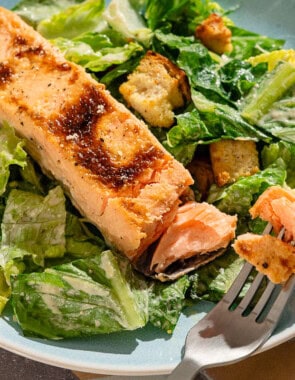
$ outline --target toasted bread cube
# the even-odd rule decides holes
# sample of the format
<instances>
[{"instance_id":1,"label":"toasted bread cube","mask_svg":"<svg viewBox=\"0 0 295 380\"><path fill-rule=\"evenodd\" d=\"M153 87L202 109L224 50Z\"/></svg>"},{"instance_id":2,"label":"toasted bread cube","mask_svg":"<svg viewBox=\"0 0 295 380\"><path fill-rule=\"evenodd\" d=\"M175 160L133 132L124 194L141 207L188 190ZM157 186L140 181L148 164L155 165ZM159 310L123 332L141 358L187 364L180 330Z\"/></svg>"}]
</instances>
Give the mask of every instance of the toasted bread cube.
<instances>
[{"instance_id":1,"label":"toasted bread cube","mask_svg":"<svg viewBox=\"0 0 295 380\"><path fill-rule=\"evenodd\" d=\"M218 54L223 54L232 51L233 47L231 42L231 38L232 34L229 28L227 28L224 24L222 17L214 13L213 13L206 19L196 28L195 35L208 49Z\"/></svg>"},{"instance_id":2,"label":"toasted bread cube","mask_svg":"<svg viewBox=\"0 0 295 380\"><path fill-rule=\"evenodd\" d=\"M252 233L246 233L238 237L233 245L235 252L255 266L258 271L268 276L269 279L274 283L283 283L290 277L292 273L295 273L295 247L277 238L270 235L256 235Z\"/></svg>"},{"instance_id":3,"label":"toasted bread cube","mask_svg":"<svg viewBox=\"0 0 295 380\"><path fill-rule=\"evenodd\" d=\"M185 73L165 57L152 51L148 51L141 61L135 71L128 76L128 81L123 83L119 89L128 105L138 112L151 126L160 127L171 127L174 122L174 109L184 106L186 102L190 97L190 92L188 82Z\"/></svg>"},{"instance_id":4,"label":"toasted bread cube","mask_svg":"<svg viewBox=\"0 0 295 380\"><path fill-rule=\"evenodd\" d=\"M187 168L191 174L194 180L195 180L196 186L201 195L201 200L206 199L210 186L214 183L214 176L212 168L209 157L196 157L188 166Z\"/></svg>"},{"instance_id":5,"label":"toasted bread cube","mask_svg":"<svg viewBox=\"0 0 295 380\"><path fill-rule=\"evenodd\" d=\"M227 184L235 182L240 177L249 176L259 171L259 160L255 142L251 141L237 140L221 140L210 145L210 154L211 160L215 181L218 186L223 186Z\"/></svg>"}]
</instances>

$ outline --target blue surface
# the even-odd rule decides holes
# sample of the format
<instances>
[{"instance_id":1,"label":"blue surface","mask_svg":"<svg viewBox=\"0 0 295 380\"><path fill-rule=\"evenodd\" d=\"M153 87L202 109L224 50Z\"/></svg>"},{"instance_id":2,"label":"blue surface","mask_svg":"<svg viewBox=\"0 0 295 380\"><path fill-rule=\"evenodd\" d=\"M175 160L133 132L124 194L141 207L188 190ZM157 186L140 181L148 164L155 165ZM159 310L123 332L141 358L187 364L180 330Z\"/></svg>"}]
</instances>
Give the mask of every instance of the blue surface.
<instances>
[{"instance_id":1,"label":"blue surface","mask_svg":"<svg viewBox=\"0 0 295 380\"><path fill-rule=\"evenodd\" d=\"M170 336L150 326L137 331L93 337L85 339L77 339L61 341L53 341L25 338L12 318L9 309L4 318L0 320L0 345L11 351L45 363L77 370L108 374L133 375L146 375L168 373L180 361L182 349L187 331L211 308L212 304L203 302L188 310L183 313L173 335ZM232 16L235 22L240 26L256 32L275 37L287 39L286 47L295 47L295 25L294 21L295 9L295 0L270 1L266 0L241 0L239 9ZM280 324L275 333L263 348L266 349L283 342L295 336L295 296L293 296L284 313ZM238 4L234 1L219 1L225 8ZM10 7L14 5L16 1L0 1L1 6Z\"/></svg>"}]
</instances>

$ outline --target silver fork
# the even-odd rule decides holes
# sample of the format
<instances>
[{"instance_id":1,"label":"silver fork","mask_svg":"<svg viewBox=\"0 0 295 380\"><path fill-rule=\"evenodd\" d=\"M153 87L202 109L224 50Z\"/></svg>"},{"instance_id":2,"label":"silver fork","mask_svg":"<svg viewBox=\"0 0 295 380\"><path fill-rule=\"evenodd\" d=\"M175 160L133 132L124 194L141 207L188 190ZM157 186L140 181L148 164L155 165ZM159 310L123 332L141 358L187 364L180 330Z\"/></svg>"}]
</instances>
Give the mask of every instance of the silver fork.
<instances>
[{"instance_id":1,"label":"silver fork","mask_svg":"<svg viewBox=\"0 0 295 380\"><path fill-rule=\"evenodd\" d=\"M205 368L236 362L249 356L263 344L271 335L277 325L282 313L295 286L295 274L283 286L274 284L268 280L265 289L253 309L248 313L250 304L265 277L262 273L257 274L249 289L238 305L233 309L236 300L253 268L250 264L246 263L225 296L221 300L204 318L191 328L186 338L184 355L182 361L168 377L169 380L191 380ZM271 224L264 229L264 234L271 232ZM278 237L283 237L283 230Z\"/></svg>"}]
</instances>

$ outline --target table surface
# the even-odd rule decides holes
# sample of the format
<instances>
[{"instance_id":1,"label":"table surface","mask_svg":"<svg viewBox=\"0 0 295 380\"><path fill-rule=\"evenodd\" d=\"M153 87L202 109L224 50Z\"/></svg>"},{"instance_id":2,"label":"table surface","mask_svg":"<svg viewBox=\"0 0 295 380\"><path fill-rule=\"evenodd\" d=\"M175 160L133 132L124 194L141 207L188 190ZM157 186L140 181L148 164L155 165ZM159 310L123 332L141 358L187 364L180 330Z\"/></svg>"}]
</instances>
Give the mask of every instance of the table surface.
<instances>
[{"instance_id":1,"label":"table surface","mask_svg":"<svg viewBox=\"0 0 295 380\"><path fill-rule=\"evenodd\" d=\"M248 380L252 377L256 380L290 380L295 379L295 340L292 340L270 350L247 359L236 364L207 370L208 377L213 380ZM27 359L1 349L0 350L0 379L20 380L93 380L99 378L103 380L104 376L75 372L65 369L58 368L50 366ZM116 380L116 377L108 377L108 379Z\"/></svg>"}]
</instances>

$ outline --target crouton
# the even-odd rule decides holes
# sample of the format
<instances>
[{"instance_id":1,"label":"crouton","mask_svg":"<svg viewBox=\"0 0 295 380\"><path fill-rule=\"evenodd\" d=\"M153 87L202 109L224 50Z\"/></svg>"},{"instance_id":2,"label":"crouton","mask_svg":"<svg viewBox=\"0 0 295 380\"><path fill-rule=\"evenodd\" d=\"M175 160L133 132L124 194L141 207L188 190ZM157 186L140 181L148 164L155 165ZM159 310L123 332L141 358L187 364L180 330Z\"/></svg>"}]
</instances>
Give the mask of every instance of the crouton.
<instances>
[{"instance_id":1,"label":"crouton","mask_svg":"<svg viewBox=\"0 0 295 380\"><path fill-rule=\"evenodd\" d=\"M247 234L240 235L233 244L233 248L235 249L236 253L254 265L258 271L268 276L269 279L274 283L283 283L290 277L292 273L295 273L295 247L277 238L270 235L257 235L250 233L245 233Z\"/></svg>"},{"instance_id":2,"label":"crouton","mask_svg":"<svg viewBox=\"0 0 295 380\"><path fill-rule=\"evenodd\" d=\"M185 73L165 57L152 51L148 51L141 61L135 71L128 76L128 80L121 85L119 89L128 105L138 112L150 126L161 127L171 127L174 122L174 114L173 110L185 105L186 101L190 99L190 91L187 79Z\"/></svg>"},{"instance_id":3,"label":"crouton","mask_svg":"<svg viewBox=\"0 0 295 380\"><path fill-rule=\"evenodd\" d=\"M201 200L206 199L210 186L214 183L214 176L212 168L209 157L197 157L189 164L187 168L195 181L196 186L201 195Z\"/></svg>"},{"instance_id":4,"label":"crouton","mask_svg":"<svg viewBox=\"0 0 295 380\"><path fill-rule=\"evenodd\" d=\"M218 186L223 186L227 184L235 182L240 177L249 176L259 171L259 160L255 142L251 141L237 140L221 140L210 145L210 154L211 160L215 181Z\"/></svg>"},{"instance_id":5,"label":"crouton","mask_svg":"<svg viewBox=\"0 0 295 380\"><path fill-rule=\"evenodd\" d=\"M227 28L224 24L222 17L214 13L206 19L196 28L195 35L202 43L205 46L210 50L218 54L222 54L227 53L232 51L233 47L231 42L231 38L232 34L229 28Z\"/></svg>"}]
</instances>

